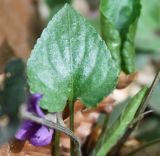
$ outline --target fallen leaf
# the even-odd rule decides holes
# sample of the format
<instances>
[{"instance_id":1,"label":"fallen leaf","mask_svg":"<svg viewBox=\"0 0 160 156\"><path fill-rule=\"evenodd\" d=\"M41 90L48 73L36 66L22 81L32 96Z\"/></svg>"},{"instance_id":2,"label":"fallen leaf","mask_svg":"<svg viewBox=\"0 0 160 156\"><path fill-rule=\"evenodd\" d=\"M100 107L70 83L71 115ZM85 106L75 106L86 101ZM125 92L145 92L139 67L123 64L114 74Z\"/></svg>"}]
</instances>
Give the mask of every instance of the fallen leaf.
<instances>
[{"instance_id":1,"label":"fallen leaf","mask_svg":"<svg viewBox=\"0 0 160 156\"><path fill-rule=\"evenodd\" d=\"M37 147L32 145L27 141L24 142L16 140L11 141L10 143L6 144L0 146L0 156L51 156L51 145L50 145L43 147Z\"/></svg>"},{"instance_id":2,"label":"fallen leaf","mask_svg":"<svg viewBox=\"0 0 160 156\"><path fill-rule=\"evenodd\" d=\"M14 55L17 57L24 59L28 58L29 55L33 44L33 37L35 33L35 29L32 28L35 27L36 24L40 24L37 21L37 19L39 19L37 14L36 7L33 2L32 0L26 0L28 1L22 0L1 0L0 3L0 41L3 40L3 36L7 42L13 50ZM36 27L40 27L40 25Z\"/></svg>"},{"instance_id":3,"label":"fallen leaf","mask_svg":"<svg viewBox=\"0 0 160 156\"><path fill-rule=\"evenodd\" d=\"M14 55L13 56L13 51L5 39L5 38L2 37L4 36L0 36L0 73L2 73L4 66L8 60L12 58Z\"/></svg>"},{"instance_id":4,"label":"fallen leaf","mask_svg":"<svg viewBox=\"0 0 160 156\"><path fill-rule=\"evenodd\" d=\"M133 73L128 75L122 72L119 77L118 84L117 85L117 89L124 89L125 88L135 80L137 76L137 72Z\"/></svg>"}]
</instances>

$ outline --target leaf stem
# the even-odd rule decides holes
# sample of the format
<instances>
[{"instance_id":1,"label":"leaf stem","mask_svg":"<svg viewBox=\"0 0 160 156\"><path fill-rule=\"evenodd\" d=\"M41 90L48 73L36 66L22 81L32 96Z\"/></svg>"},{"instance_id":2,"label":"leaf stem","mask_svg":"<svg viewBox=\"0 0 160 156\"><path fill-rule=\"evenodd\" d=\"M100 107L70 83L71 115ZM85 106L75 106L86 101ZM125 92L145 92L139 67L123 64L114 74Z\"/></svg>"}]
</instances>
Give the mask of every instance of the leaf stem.
<instances>
[{"instance_id":1,"label":"leaf stem","mask_svg":"<svg viewBox=\"0 0 160 156\"><path fill-rule=\"evenodd\" d=\"M148 147L160 142L160 138L159 138L155 140L154 140L144 144L144 145L141 146L132 151L128 154L126 155L129 156L133 156L138 152Z\"/></svg>"},{"instance_id":2,"label":"leaf stem","mask_svg":"<svg viewBox=\"0 0 160 156\"><path fill-rule=\"evenodd\" d=\"M52 156L59 156L60 154L60 149L59 145L60 141L60 131L57 131L56 129L55 139L54 143L55 141L54 148L54 155Z\"/></svg>"},{"instance_id":3,"label":"leaf stem","mask_svg":"<svg viewBox=\"0 0 160 156\"><path fill-rule=\"evenodd\" d=\"M70 129L74 134L74 104L73 100L69 100L69 104L70 118ZM71 139L70 142L70 156L74 156L74 143Z\"/></svg>"}]
</instances>

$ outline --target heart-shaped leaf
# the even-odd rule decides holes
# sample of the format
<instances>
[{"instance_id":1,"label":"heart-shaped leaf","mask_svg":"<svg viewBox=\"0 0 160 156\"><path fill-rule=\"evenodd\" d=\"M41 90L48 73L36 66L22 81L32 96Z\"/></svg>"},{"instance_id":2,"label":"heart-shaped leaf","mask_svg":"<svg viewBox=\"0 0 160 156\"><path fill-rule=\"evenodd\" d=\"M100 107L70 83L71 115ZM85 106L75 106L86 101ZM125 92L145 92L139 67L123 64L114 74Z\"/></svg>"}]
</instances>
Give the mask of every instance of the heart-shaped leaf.
<instances>
[{"instance_id":1,"label":"heart-shaped leaf","mask_svg":"<svg viewBox=\"0 0 160 156\"><path fill-rule=\"evenodd\" d=\"M50 112L54 112L61 111L64 109L67 100L73 100L79 99L87 106L91 107L95 106L107 95L114 89L116 84L119 71L114 61L111 56L110 52L107 48L104 41L100 37L93 27L69 5L67 3L53 18L49 23L47 27L43 32L40 38L34 48L28 62L28 76L31 92L36 93L40 93L44 95L40 104L42 108L46 109Z\"/></svg>"}]
</instances>

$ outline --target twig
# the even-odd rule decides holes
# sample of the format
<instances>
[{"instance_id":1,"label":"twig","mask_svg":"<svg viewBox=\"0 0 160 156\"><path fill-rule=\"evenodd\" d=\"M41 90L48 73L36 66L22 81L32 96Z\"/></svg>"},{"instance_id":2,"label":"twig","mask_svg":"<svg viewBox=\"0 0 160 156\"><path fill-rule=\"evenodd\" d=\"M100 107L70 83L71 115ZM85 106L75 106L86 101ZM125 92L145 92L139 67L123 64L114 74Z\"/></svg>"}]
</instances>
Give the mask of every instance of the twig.
<instances>
[{"instance_id":1,"label":"twig","mask_svg":"<svg viewBox=\"0 0 160 156\"><path fill-rule=\"evenodd\" d=\"M132 126L135 122L136 123L140 121L147 115L154 112L153 110L148 110L150 111L147 111L139 115L139 117L135 118L132 123Z\"/></svg>"}]
</instances>

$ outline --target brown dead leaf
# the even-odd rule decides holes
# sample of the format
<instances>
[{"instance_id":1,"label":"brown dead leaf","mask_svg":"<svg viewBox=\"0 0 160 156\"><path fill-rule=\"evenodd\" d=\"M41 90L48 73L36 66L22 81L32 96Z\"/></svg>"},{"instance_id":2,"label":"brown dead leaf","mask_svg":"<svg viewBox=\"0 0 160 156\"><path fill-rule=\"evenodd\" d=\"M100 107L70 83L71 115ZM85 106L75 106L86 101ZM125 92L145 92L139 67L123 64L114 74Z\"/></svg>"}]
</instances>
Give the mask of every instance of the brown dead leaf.
<instances>
[{"instance_id":1,"label":"brown dead leaf","mask_svg":"<svg viewBox=\"0 0 160 156\"><path fill-rule=\"evenodd\" d=\"M5 39L1 36L0 39L0 73L2 73L4 66L8 60L12 58L13 56L14 58L13 51Z\"/></svg>"},{"instance_id":2,"label":"brown dead leaf","mask_svg":"<svg viewBox=\"0 0 160 156\"><path fill-rule=\"evenodd\" d=\"M24 59L28 58L29 54L30 54L31 48L35 39L33 39L34 33L35 35L35 30L39 30L34 28L36 27L40 27L42 25L37 26L38 22L36 21L39 19L37 13L36 8L32 0L0 0L0 41L3 41L4 44L3 37L9 46L10 44L11 49L12 49L15 56ZM0 51L1 54L4 51ZM0 43L0 47L2 46Z\"/></svg>"},{"instance_id":3,"label":"brown dead leaf","mask_svg":"<svg viewBox=\"0 0 160 156\"><path fill-rule=\"evenodd\" d=\"M135 156L160 156L160 151L159 149L160 143L155 143L157 144L154 144L142 149L141 150L136 152L134 155ZM129 155L130 153L131 152L135 150L139 147L140 147L144 144L146 143L139 142L141 143L137 144L137 146L133 146L129 147L131 146L128 147L124 146L121 150L121 156Z\"/></svg>"},{"instance_id":4,"label":"brown dead leaf","mask_svg":"<svg viewBox=\"0 0 160 156\"><path fill-rule=\"evenodd\" d=\"M28 141L24 142L16 140L14 140L9 143L10 144L5 144L0 146L0 156L51 156L51 147L50 145L45 147L38 147L31 145Z\"/></svg>"},{"instance_id":5,"label":"brown dead leaf","mask_svg":"<svg viewBox=\"0 0 160 156\"><path fill-rule=\"evenodd\" d=\"M102 131L102 127L100 125L96 125L96 126L92 128L92 131L86 142L84 146L84 150L86 154L90 152L88 151L91 151L94 147L97 141L100 136Z\"/></svg>"},{"instance_id":6,"label":"brown dead leaf","mask_svg":"<svg viewBox=\"0 0 160 156\"><path fill-rule=\"evenodd\" d=\"M125 88L136 79L137 75L137 72L133 73L129 75L126 75L126 74L122 72L119 77L118 84L117 85L117 89L124 89Z\"/></svg>"},{"instance_id":7,"label":"brown dead leaf","mask_svg":"<svg viewBox=\"0 0 160 156\"><path fill-rule=\"evenodd\" d=\"M0 90L3 90L4 86L5 74L0 74Z\"/></svg>"},{"instance_id":8,"label":"brown dead leaf","mask_svg":"<svg viewBox=\"0 0 160 156\"><path fill-rule=\"evenodd\" d=\"M127 147L135 147L140 145L141 143L137 140L134 138L130 138L125 142L124 146Z\"/></svg>"}]
</instances>

